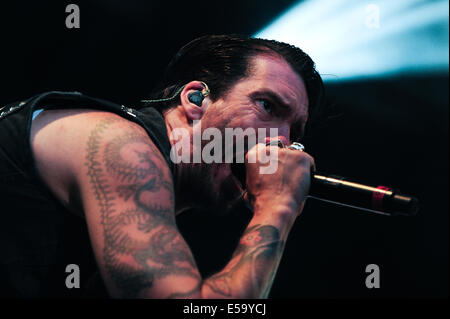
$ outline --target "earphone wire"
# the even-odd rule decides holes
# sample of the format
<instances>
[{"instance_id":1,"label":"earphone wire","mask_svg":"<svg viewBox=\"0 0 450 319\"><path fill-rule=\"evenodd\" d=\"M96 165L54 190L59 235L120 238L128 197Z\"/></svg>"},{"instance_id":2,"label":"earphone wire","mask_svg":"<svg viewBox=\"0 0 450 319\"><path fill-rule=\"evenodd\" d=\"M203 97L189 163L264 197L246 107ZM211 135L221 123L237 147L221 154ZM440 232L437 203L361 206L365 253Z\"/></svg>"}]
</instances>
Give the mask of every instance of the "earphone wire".
<instances>
[{"instance_id":1,"label":"earphone wire","mask_svg":"<svg viewBox=\"0 0 450 319\"><path fill-rule=\"evenodd\" d=\"M146 100L148 99L142 100L141 99L141 103L154 103L170 101L176 98L184 88L187 85L184 85L178 89L174 94L172 97L159 99L151 100ZM202 82L205 88L204 89L201 94L205 97L209 95L210 91L209 87L205 84L207 83Z\"/></svg>"},{"instance_id":2,"label":"earphone wire","mask_svg":"<svg viewBox=\"0 0 450 319\"><path fill-rule=\"evenodd\" d=\"M184 85L178 89L172 97L159 99L151 100L141 100L142 103L154 103L170 101L176 98L184 88L187 85Z\"/></svg>"}]
</instances>

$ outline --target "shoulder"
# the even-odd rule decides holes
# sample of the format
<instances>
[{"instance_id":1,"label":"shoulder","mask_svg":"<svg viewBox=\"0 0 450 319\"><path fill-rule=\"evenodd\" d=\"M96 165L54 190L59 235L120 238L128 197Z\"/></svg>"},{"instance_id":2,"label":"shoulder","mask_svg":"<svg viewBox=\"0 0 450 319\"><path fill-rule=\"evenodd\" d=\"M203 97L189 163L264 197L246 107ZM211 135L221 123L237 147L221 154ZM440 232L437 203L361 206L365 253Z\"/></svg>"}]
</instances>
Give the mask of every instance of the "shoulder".
<instances>
[{"instance_id":1,"label":"shoulder","mask_svg":"<svg viewBox=\"0 0 450 319\"><path fill-rule=\"evenodd\" d=\"M90 183L89 178L94 164L100 167L103 173L122 179L132 179L134 174L143 174L146 166L152 166L164 175L164 180L171 180L171 174L167 164L156 146L141 126L113 113L90 110L56 110L42 112L33 122L31 133L31 143L38 171L45 182L60 200L70 206L70 195L69 191L75 184L79 187Z\"/></svg>"}]
</instances>

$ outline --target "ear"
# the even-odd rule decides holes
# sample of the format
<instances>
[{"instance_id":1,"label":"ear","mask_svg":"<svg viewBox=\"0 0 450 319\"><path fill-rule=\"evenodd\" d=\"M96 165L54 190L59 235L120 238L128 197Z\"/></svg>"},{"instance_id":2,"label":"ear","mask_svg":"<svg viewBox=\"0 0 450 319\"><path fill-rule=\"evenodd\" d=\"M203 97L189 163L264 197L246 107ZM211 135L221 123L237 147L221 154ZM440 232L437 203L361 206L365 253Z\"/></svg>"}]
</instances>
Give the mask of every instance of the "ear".
<instances>
[{"instance_id":1,"label":"ear","mask_svg":"<svg viewBox=\"0 0 450 319\"><path fill-rule=\"evenodd\" d=\"M205 112L209 103L209 98L207 97L204 98L201 107L189 101L189 94L198 91L202 91L206 89L202 82L198 81L192 81L185 85L184 89L181 91L180 95L181 105L184 111L189 122L191 122L194 120L200 120Z\"/></svg>"}]
</instances>

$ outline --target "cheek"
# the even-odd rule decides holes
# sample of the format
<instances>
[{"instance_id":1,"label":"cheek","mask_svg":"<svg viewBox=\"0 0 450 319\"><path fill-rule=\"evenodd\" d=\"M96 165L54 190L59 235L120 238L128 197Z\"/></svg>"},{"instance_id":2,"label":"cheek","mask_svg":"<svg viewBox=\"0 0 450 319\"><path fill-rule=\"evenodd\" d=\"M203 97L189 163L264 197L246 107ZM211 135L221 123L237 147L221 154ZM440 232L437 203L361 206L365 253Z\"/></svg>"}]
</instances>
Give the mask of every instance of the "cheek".
<instances>
[{"instance_id":1,"label":"cheek","mask_svg":"<svg viewBox=\"0 0 450 319\"><path fill-rule=\"evenodd\" d=\"M208 110L208 115L204 118L205 120L206 127L216 127L224 134L226 128L240 128L244 130L248 128L253 128L257 134L258 132L258 128L263 128L265 133L261 140L270 135L270 128L278 128L277 124L272 121L260 110L249 102L232 104L228 104L221 102L216 104ZM259 140L258 134L257 139Z\"/></svg>"},{"instance_id":2,"label":"cheek","mask_svg":"<svg viewBox=\"0 0 450 319\"><path fill-rule=\"evenodd\" d=\"M255 124L258 123L256 115L252 112L248 110L244 109L234 110L230 108L230 109L215 113L211 122L211 123L215 123L215 127L219 128L240 128L245 129L251 127L255 127L253 128L259 127Z\"/></svg>"},{"instance_id":3,"label":"cheek","mask_svg":"<svg viewBox=\"0 0 450 319\"><path fill-rule=\"evenodd\" d=\"M243 129L250 128L254 128L256 129L260 127L264 127L264 122L261 118L261 116L254 107L244 105L240 108L234 110L231 114L232 120L230 123L232 127L239 127Z\"/></svg>"},{"instance_id":4,"label":"cheek","mask_svg":"<svg viewBox=\"0 0 450 319\"><path fill-rule=\"evenodd\" d=\"M217 103L208 109L203 118L203 120L207 121L208 126L215 127L220 129L226 127L230 127L230 123L236 118L233 116L233 112L231 108L227 106L223 103Z\"/></svg>"}]
</instances>

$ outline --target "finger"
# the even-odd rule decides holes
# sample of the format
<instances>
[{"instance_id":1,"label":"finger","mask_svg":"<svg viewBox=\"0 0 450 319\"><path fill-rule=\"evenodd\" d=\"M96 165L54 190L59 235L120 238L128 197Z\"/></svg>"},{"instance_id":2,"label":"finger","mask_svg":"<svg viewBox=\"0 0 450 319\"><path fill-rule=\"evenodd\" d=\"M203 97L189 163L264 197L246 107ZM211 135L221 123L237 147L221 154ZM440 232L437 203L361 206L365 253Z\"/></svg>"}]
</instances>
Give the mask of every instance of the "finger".
<instances>
[{"instance_id":1,"label":"finger","mask_svg":"<svg viewBox=\"0 0 450 319\"><path fill-rule=\"evenodd\" d=\"M281 149L277 146L264 143L258 143L248 151L245 157L245 162L248 163L253 163L257 162L257 159L260 159L265 158L264 155L267 157L272 155L280 150Z\"/></svg>"},{"instance_id":2,"label":"finger","mask_svg":"<svg viewBox=\"0 0 450 319\"><path fill-rule=\"evenodd\" d=\"M298 163L307 169L308 167L311 174L315 174L316 172L316 166L315 159L309 154L303 151L293 150L295 151L290 150L288 151L295 152L296 152L296 156L299 158Z\"/></svg>"},{"instance_id":3,"label":"finger","mask_svg":"<svg viewBox=\"0 0 450 319\"><path fill-rule=\"evenodd\" d=\"M314 175L316 172L316 166L314 158L312 158L311 167L311 171Z\"/></svg>"},{"instance_id":4,"label":"finger","mask_svg":"<svg viewBox=\"0 0 450 319\"><path fill-rule=\"evenodd\" d=\"M311 173L315 173L316 172L316 168L315 159L309 154L305 152L303 153L306 154L309 162L310 168Z\"/></svg>"}]
</instances>

